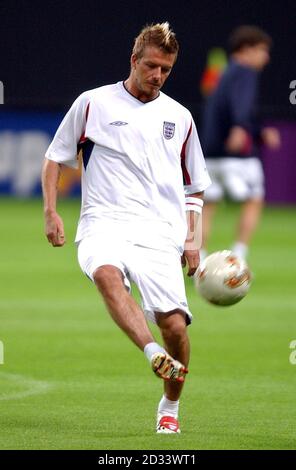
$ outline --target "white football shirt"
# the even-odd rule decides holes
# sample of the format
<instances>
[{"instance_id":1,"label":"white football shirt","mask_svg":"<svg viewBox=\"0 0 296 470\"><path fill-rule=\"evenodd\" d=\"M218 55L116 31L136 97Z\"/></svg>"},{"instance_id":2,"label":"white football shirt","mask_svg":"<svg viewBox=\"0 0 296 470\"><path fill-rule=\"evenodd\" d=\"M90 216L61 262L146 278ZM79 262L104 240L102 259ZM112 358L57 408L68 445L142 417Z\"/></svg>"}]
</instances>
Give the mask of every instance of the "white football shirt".
<instances>
[{"instance_id":1,"label":"white football shirt","mask_svg":"<svg viewBox=\"0 0 296 470\"><path fill-rule=\"evenodd\" d=\"M177 102L161 92L153 101L143 103L131 95L125 88L123 81L115 84L100 87L83 93L75 101L60 125L53 140L46 153L46 158L73 167L78 167L77 154L81 148L83 152L82 181L82 200L81 213L75 241L94 234L105 223L114 221L123 223L118 230L125 230L126 235L146 244L157 243L158 238L170 239L182 253L187 231L185 211L185 195L203 191L209 186L210 182L195 125L189 111Z\"/></svg>"}]
</instances>

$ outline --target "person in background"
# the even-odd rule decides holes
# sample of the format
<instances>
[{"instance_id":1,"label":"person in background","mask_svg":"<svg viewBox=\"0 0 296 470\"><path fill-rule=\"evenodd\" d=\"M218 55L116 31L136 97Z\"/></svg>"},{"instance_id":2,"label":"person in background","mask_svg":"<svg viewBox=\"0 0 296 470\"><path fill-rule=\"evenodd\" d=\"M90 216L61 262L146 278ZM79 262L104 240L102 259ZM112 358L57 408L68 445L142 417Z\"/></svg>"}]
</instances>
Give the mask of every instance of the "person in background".
<instances>
[{"instance_id":1,"label":"person in background","mask_svg":"<svg viewBox=\"0 0 296 470\"><path fill-rule=\"evenodd\" d=\"M201 135L201 142L212 184L204 193L205 204L203 212L203 241L201 253L203 259L207 254L207 244L209 237L213 218L217 205L226 194L231 199L241 204L241 209L235 241L232 247L234 253L243 258L247 256L250 241L259 221L264 201L264 177L261 162L258 156L258 144L262 143L273 149L278 149L280 145L280 135L276 128L268 127L261 127L258 123L256 113L259 74L269 62L272 39L268 34L258 27L245 25L239 27L233 31L229 39L230 57L229 63L212 94L208 97L204 111Z\"/></svg>"}]
</instances>

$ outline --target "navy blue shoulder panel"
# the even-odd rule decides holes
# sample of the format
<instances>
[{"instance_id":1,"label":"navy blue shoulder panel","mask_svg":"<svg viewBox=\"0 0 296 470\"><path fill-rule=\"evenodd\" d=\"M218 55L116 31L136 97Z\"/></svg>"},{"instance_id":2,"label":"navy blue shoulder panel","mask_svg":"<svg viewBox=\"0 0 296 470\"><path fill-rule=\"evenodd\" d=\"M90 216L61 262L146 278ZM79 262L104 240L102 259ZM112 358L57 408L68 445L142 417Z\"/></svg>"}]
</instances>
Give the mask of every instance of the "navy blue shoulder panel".
<instances>
[{"instance_id":1,"label":"navy blue shoulder panel","mask_svg":"<svg viewBox=\"0 0 296 470\"><path fill-rule=\"evenodd\" d=\"M84 142L80 144L78 144L78 154L82 149L82 155L83 163L85 170L86 170L94 145L94 144L95 143L88 139Z\"/></svg>"}]
</instances>

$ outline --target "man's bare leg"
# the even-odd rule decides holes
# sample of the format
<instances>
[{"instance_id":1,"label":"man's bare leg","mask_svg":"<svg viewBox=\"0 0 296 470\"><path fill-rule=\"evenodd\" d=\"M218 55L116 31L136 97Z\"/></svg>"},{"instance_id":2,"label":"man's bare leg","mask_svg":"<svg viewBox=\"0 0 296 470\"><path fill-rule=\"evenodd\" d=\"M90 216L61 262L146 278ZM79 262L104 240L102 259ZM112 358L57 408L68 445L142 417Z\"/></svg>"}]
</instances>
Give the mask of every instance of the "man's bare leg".
<instances>
[{"instance_id":1,"label":"man's bare leg","mask_svg":"<svg viewBox=\"0 0 296 470\"><path fill-rule=\"evenodd\" d=\"M165 345L166 349L170 354L187 367L189 362L190 350L189 339L187 333L187 328L184 313L179 310L175 310L166 314L160 313L156 313L157 323L160 329ZM179 408L179 401L184 383L176 382L172 382L164 381L164 393L159 403L157 411L157 422L156 429L157 433L168 434L176 434L180 432L178 420Z\"/></svg>"},{"instance_id":2,"label":"man's bare leg","mask_svg":"<svg viewBox=\"0 0 296 470\"><path fill-rule=\"evenodd\" d=\"M94 274L94 280L97 287L101 293L111 316L116 323L141 350L144 350L144 348L147 344L155 341L149 329L143 312L131 295L127 291L124 285L123 276L120 270L114 266L110 265L104 265L97 269Z\"/></svg>"},{"instance_id":3,"label":"man's bare leg","mask_svg":"<svg viewBox=\"0 0 296 470\"><path fill-rule=\"evenodd\" d=\"M187 333L187 329L184 312L177 310L165 314L156 312L156 319L163 338L166 351L175 359L182 363L187 369L190 355L190 348L189 339ZM184 384L179 382L165 381L164 384L164 389L165 395L169 400L174 401L179 400L182 390Z\"/></svg>"},{"instance_id":4,"label":"man's bare leg","mask_svg":"<svg viewBox=\"0 0 296 470\"><path fill-rule=\"evenodd\" d=\"M232 251L237 255L244 259L247 257L248 251L248 247L251 239L257 227L262 212L263 204L263 200L260 198L256 199L251 199L246 201L242 203L240 215L238 224L237 229L237 237L235 242L232 247Z\"/></svg>"},{"instance_id":5,"label":"man's bare leg","mask_svg":"<svg viewBox=\"0 0 296 470\"><path fill-rule=\"evenodd\" d=\"M250 241L252 236L256 229L262 212L263 204L263 200L260 198L256 199L251 199L247 201L242 204L240 217L238 226L237 231L237 240L244 244L248 245Z\"/></svg>"},{"instance_id":6,"label":"man's bare leg","mask_svg":"<svg viewBox=\"0 0 296 470\"><path fill-rule=\"evenodd\" d=\"M207 244L210 236L212 225L213 218L217 208L217 203L215 202L206 202L204 205L203 209L202 218L202 233L203 231L202 239L203 237L202 244L202 248L206 253L207 248Z\"/></svg>"}]
</instances>

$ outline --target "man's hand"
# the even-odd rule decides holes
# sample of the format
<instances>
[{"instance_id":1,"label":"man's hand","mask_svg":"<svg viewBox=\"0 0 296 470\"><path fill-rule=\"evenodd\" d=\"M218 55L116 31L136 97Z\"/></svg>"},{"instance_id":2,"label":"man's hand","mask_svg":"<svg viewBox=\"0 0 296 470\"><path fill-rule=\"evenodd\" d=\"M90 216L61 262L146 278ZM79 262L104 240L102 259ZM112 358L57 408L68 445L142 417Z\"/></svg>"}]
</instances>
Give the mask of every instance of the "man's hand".
<instances>
[{"instance_id":1,"label":"man's hand","mask_svg":"<svg viewBox=\"0 0 296 470\"><path fill-rule=\"evenodd\" d=\"M48 240L54 247L60 247L64 245L66 241L64 234L64 227L63 222L60 216L55 212L54 211L45 213L45 233Z\"/></svg>"},{"instance_id":2,"label":"man's hand","mask_svg":"<svg viewBox=\"0 0 296 470\"><path fill-rule=\"evenodd\" d=\"M271 127L267 127L262 129L261 133L261 137L263 141L264 144L268 147L273 150L276 150L280 148L281 144L281 137L280 132L275 128Z\"/></svg>"},{"instance_id":3,"label":"man's hand","mask_svg":"<svg viewBox=\"0 0 296 470\"><path fill-rule=\"evenodd\" d=\"M225 143L225 148L229 153L238 154L244 153L248 148L250 143L249 140L249 136L247 131L243 128L239 126L233 126L230 131L227 139Z\"/></svg>"},{"instance_id":4,"label":"man's hand","mask_svg":"<svg viewBox=\"0 0 296 470\"><path fill-rule=\"evenodd\" d=\"M200 261L200 259L199 250L187 250L185 249L181 258L182 267L186 267L186 261L188 265L188 270L187 275L190 277L194 275L199 265Z\"/></svg>"}]
</instances>

